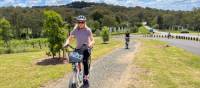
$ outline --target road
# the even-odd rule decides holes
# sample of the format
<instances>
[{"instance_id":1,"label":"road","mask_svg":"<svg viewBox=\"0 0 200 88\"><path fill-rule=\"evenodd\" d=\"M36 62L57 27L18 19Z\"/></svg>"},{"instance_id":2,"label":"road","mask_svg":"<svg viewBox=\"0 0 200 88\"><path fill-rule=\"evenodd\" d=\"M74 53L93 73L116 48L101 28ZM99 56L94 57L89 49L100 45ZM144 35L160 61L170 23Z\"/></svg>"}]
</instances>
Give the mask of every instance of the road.
<instances>
[{"instance_id":1,"label":"road","mask_svg":"<svg viewBox=\"0 0 200 88\"><path fill-rule=\"evenodd\" d=\"M152 39L157 39L162 41L167 42L171 45L173 45L177 47L182 48L186 50L195 54L200 55L200 42L185 40L172 39L162 38L154 38ZM196 37L200 38L200 36L196 35L186 34L174 34L172 33L171 35L177 36L176 35L188 37ZM157 33L165 35L169 34L166 32L156 31L158 30L154 29ZM144 26L148 29L152 29L148 26Z\"/></svg>"},{"instance_id":2,"label":"road","mask_svg":"<svg viewBox=\"0 0 200 88\"><path fill-rule=\"evenodd\" d=\"M108 53L108 54L98 59L97 61L93 62L90 73L90 88L125 88L126 84L128 84L128 77L127 77L130 72L129 73L132 63L134 56L133 58L135 51L135 42L132 41L130 45L130 49L124 49L123 47L113 50L115 51L109 52ZM68 81L69 75L67 75L67 76L55 82L50 83L45 86L41 87L42 88L68 88ZM121 37L120 37L117 38L123 40L125 39Z\"/></svg>"},{"instance_id":3,"label":"road","mask_svg":"<svg viewBox=\"0 0 200 88\"><path fill-rule=\"evenodd\" d=\"M180 34L174 33L169 33L173 36L180 36L191 37L195 37L200 38L199 34L186 34L188 33L184 34ZM168 35L168 32L164 32L157 30L159 29L154 29L146 25L145 24L145 28L149 29L147 30L153 29L155 33L162 35Z\"/></svg>"}]
</instances>

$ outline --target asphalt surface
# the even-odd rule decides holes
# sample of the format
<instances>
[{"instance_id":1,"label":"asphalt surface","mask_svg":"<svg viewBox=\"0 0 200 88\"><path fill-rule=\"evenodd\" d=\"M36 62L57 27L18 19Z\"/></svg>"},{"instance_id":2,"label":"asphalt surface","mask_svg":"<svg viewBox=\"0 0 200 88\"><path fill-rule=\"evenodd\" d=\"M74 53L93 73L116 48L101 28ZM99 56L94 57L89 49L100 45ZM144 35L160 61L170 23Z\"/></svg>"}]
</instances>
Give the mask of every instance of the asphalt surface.
<instances>
[{"instance_id":1,"label":"asphalt surface","mask_svg":"<svg viewBox=\"0 0 200 88\"><path fill-rule=\"evenodd\" d=\"M131 48L128 50L126 50L123 48L118 49L112 53L106 56L101 59L94 65L93 64L93 68L91 72L91 76L90 80L91 88L124 88L123 86L119 85L118 85L121 79L122 81L123 77L123 75L126 70L126 68L132 63L127 60L128 59L132 58L130 57L125 56L132 53L133 53L135 48L134 47L135 43L131 42Z\"/></svg>"},{"instance_id":2,"label":"asphalt surface","mask_svg":"<svg viewBox=\"0 0 200 88\"><path fill-rule=\"evenodd\" d=\"M130 42L130 49L124 49L124 47L119 48L114 50L111 52L109 52L104 56L100 58L92 64L90 72L90 77L89 81L90 87L88 88L124 88L123 83L127 82L122 80L124 80L124 74L126 74L129 68L132 63L134 53L135 49L135 42L131 41L133 42ZM68 88L68 82L70 74L63 78L54 82L52 82L45 86L41 87L42 88ZM121 36L117 36L117 39L123 40L125 39Z\"/></svg>"}]
</instances>

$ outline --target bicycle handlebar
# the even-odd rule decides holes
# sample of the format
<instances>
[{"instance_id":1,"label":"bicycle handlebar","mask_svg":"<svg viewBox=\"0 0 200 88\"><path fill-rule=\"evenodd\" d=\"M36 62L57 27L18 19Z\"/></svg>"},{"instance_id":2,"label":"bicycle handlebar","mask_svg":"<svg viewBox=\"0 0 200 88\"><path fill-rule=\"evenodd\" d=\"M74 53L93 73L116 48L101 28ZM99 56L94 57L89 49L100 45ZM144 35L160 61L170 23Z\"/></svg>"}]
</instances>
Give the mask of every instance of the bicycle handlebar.
<instances>
[{"instance_id":1,"label":"bicycle handlebar","mask_svg":"<svg viewBox=\"0 0 200 88\"><path fill-rule=\"evenodd\" d=\"M62 48L66 48L70 47L72 49L77 49L72 46L68 44L69 45L67 45ZM86 46L88 45L86 44L84 44L80 47L82 48L86 47L88 48L91 49L93 49Z\"/></svg>"},{"instance_id":2,"label":"bicycle handlebar","mask_svg":"<svg viewBox=\"0 0 200 88\"><path fill-rule=\"evenodd\" d=\"M63 48L67 48L70 47L72 49L76 49L74 47L68 44L68 45Z\"/></svg>"}]
</instances>

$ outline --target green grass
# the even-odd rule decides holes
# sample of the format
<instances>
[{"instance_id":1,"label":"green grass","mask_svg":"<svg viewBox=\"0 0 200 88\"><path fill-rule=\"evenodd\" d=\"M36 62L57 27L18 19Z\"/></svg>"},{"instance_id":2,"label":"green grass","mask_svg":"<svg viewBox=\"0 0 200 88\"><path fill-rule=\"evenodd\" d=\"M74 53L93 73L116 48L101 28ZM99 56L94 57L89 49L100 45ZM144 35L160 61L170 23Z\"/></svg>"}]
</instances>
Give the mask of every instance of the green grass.
<instances>
[{"instance_id":1,"label":"green grass","mask_svg":"<svg viewBox=\"0 0 200 88\"><path fill-rule=\"evenodd\" d=\"M146 72L144 72L138 73L138 78L144 82L148 82L148 88L200 88L200 56L194 55L182 49L174 47L168 47L164 46L167 45L166 43L154 40L138 40L142 43L141 47L134 60L134 63L140 67L146 70Z\"/></svg>"},{"instance_id":2,"label":"green grass","mask_svg":"<svg viewBox=\"0 0 200 88\"><path fill-rule=\"evenodd\" d=\"M38 52L28 52L24 53L8 54L4 54L0 55L0 87L3 88L37 88L41 85L51 80L55 80L59 78L61 78L66 74L71 71L71 65L69 64L49 65L46 66L36 65L36 63L38 60L46 57L45 55L45 51L42 51ZM95 45L92 58L94 60L101 56L106 54L112 50L118 47L122 47L122 42L114 40L113 40L108 44L102 44L102 42L100 38L95 38L96 42L96 45Z\"/></svg>"}]
</instances>

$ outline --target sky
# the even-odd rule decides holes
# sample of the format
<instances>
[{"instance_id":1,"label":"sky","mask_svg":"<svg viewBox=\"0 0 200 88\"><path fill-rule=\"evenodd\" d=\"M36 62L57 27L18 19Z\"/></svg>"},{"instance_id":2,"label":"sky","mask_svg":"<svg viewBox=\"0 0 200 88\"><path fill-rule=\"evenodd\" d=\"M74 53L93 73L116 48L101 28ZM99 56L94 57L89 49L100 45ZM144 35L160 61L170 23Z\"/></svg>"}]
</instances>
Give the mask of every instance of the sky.
<instances>
[{"instance_id":1,"label":"sky","mask_svg":"<svg viewBox=\"0 0 200 88\"><path fill-rule=\"evenodd\" d=\"M36 6L53 6L64 5L70 3L74 1L78 1L95 2L101 3L103 2L109 4L119 5L129 7L141 6L142 7L148 7L161 9L168 10L184 10L189 11L187 10L192 10L193 8L200 7L200 0L0 0L0 7L15 6L27 7Z\"/></svg>"}]
</instances>

